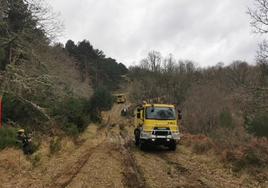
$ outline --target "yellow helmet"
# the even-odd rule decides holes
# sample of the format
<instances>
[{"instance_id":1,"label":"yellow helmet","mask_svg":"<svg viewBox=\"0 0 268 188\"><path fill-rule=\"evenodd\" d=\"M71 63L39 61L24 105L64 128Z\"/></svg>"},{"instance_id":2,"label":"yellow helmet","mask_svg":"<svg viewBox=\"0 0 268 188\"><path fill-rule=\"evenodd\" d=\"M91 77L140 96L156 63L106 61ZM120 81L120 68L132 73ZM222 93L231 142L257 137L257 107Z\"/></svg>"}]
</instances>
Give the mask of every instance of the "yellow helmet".
<instances>
[{"instance_id":1,"label":"yellow helmet","mask_svg":"<svg viewBox=\"0 0 268 188\"><path fill-rule=\"evenodd\" d=\"M20 129L16 132L20 133L24 133L26 131L24 129Z\"/></svg>"}]
</instances>

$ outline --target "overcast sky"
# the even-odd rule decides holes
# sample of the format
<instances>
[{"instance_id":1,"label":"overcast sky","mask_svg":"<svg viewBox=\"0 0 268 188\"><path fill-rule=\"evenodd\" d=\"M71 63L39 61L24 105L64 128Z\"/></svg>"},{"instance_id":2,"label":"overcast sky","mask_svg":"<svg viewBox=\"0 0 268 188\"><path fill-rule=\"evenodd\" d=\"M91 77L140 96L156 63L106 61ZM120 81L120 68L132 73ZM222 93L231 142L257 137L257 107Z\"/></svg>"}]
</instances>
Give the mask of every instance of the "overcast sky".
<instances>
[{"instance_id":1,"label":"overcast sky","mask_svg":"<svg viewBox=\"0 0 268 188\"><path fill-rule=\"evenodd\" d=\"M145 57L150 50L157 50L164 56L171 53L178 59L189 59L194 61L201 66L207 66L222 62L228 64L234 60L240 59L253 63L255 58L257 45L261 38L259 35L253 34L249 24L249 16L246 14L247 8L252 6L254 0L67 0L47 0L53 8L55 12L59 12L64 23L65 27L64 35L58 39L64 43L70 38L76 42L85 39L89 40L95 48L102 49L107 56L114 58L128 66L138 63L141 59Z\"/></svg>"}]
</instances>

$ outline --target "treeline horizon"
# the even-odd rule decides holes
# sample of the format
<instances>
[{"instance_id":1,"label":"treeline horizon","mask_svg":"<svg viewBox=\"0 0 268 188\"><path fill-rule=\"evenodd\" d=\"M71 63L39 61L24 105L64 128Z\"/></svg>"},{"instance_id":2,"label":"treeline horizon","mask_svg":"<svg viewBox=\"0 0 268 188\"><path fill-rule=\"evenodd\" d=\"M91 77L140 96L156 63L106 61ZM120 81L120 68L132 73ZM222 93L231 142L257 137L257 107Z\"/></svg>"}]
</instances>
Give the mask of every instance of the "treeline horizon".
<instances>
[{"instance_id":1,"label":"treeline horizon","mask_svg":"<svg viewBox=\"0 0 268 188\"><path fill-rule=\"evenodd\" d=\"M239 124L257 136L268 136L267 121L268 113L268 107L267 103L268 97L268 66L266 62L262 61L256 62L256 65L251 65L244 61L235 61L229 65L218 64L214 66L203 68L197 67L192 61L186 60L177 60L171 55L165 58L162 57L159 52L152 51L142 60L138 66L133 66L129 68L129 75L133 82L132 91L132 100L136 102L140 100L150 100L155 99L164 102L175 104L181 107L184 111L185 116L184 120L187 125L187 129L191 132L208 134L221 124L221 116L230 116L225 126L232 126L231 119L239 118Z\"/></svg>"}]
</instances>

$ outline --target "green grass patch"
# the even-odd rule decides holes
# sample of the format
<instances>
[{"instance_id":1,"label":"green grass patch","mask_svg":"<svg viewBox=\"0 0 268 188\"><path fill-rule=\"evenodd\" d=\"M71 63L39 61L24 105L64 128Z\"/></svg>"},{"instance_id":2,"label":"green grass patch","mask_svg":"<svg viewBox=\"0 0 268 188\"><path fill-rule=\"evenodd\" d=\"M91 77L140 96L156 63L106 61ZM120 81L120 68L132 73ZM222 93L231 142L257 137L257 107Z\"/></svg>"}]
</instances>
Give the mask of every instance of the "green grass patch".
<instances>
[{"instance_id":1,"label":"green grass patch","mask_svg":"<svg viewBox=\"0 0 268 188\"><path fill-rule=\"evenodd\" d=\"M16 129L12 128L1 128L0 131L0 150L2 150L8 147L17 147L20 145L17 142L17 133Z\"/></svg>"}]
</instances>

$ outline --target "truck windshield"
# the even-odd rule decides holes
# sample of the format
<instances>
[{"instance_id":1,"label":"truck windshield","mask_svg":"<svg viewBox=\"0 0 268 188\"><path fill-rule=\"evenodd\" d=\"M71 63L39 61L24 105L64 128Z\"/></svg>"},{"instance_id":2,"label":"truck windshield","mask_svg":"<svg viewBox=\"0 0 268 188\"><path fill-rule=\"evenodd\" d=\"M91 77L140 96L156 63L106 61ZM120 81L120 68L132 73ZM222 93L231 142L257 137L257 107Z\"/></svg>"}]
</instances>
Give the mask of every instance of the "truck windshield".
<instances>
[{"instance_id":1,"label":"truck windshield","mask_svg":"<svg viewBox=\"0 0 268 188\"><path fill-rule=\"evenodd\" d=\"M147 107L146 110L146 115L145 113L146 119L166 120L174 120L176 119L175 110L174 108L162 107Z\"/></svg>"}]
</instances>

